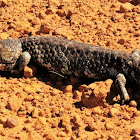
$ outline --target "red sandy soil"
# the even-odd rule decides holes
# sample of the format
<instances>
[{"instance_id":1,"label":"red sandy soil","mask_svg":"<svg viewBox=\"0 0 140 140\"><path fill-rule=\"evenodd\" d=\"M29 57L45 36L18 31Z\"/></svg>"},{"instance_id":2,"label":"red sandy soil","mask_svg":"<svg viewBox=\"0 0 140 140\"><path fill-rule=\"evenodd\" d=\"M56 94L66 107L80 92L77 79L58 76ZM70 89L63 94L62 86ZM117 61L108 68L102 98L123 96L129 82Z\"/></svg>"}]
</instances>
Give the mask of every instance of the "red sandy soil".
<instances>
[{"instance_id":1,"label":"red sandy soil","mask_svg":"<svg viewBox=\"0 0 140 140\"><path fill-rule=\"evenodd\" d=\"M76 89L74 83L80 83L81 81L71 76L69 82L63 82L61 78L57 78L52 74L44 81L40 78L32 77L32 69L25 67L23 78L12 78L0 77L0 140L12 140L16 139L23 140L39 140L37 139L46 140L132 140L140 140L140 112L137 106L138 102L132 101L127 105L121 105L116 103L113 105L109 105L106 100L107 95L110 94L112 80L109 79L105 81L90 83L90 85L81 85ZM140 0L102 0L98 1L92 0L47 0L49 1L41 0L0 0L0 39L13 38L17 38L25 36L30 36L45 35L56 36L82 42L101 46L112 49L119 50L130 53L135 48L140 49ZM120 99L117 96L114 100ZM139 95L136 96L140 99ZM56 81L53 84L52 81Z\"/></svg>"}]
</instances>

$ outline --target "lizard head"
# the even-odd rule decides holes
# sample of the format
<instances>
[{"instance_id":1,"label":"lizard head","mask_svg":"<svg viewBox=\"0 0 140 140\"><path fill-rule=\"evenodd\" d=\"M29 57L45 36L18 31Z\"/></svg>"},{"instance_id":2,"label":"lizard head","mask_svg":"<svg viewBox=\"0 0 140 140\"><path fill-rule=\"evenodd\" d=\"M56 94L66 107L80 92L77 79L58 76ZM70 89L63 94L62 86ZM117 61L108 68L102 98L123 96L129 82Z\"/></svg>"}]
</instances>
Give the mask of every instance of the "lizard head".
<instances>
[{"instance_id":1,"label":"lizard head","mask_svg":"<svg viewBox=\"0 0 140 140\"><path fill-rule=\"evenodd\" d=\"M16 39L4 39L6 40L1 40L0 43L0 63L14 63L19 57L22 51L22 49L20 41Z\"/></svg>"}]
</instances>

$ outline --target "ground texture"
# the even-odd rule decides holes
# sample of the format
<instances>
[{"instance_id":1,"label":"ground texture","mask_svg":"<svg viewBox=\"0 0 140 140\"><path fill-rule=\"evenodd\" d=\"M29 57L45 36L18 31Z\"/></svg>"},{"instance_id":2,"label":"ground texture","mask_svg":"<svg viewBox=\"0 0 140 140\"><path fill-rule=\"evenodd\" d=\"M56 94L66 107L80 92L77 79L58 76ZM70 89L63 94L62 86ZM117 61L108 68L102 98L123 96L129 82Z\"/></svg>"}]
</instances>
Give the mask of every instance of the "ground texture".
<instances>
[{"instance_id":1,"label":"ground texture","mask_svg":"<svg viewBox=\"0 0 140 140\"><path fill-rule=\"evenodd\" d=\"M108 79L105 81L96 82L77 86L77 83L82 83L81 80L74 77L70 77L69 80L62 80L62 78L53 74L45 77L38 76L36 72L40 68L31 65L31 69L27 67L25 69L22 77L18 78L0 77L0 140L12 140L16 139L23 140L39 140L37 139L46 140L132 140L140 140L140 112L137 106L138 101L132 101L127 105L121 105L117 103L110 105L107 102L106 98L110 93L112 80ZM119 50L130 53L135 48L140 49L140 1L138 0L86 0L37 0L0 0L0 39L13 38L17 38L25 36L49 35L54 36L61 37L82 42L101 46L112 49ZM120 99L117 96L114 100ZM35 76L31 77L33 73Z\"/></svg>"}]
</instances>

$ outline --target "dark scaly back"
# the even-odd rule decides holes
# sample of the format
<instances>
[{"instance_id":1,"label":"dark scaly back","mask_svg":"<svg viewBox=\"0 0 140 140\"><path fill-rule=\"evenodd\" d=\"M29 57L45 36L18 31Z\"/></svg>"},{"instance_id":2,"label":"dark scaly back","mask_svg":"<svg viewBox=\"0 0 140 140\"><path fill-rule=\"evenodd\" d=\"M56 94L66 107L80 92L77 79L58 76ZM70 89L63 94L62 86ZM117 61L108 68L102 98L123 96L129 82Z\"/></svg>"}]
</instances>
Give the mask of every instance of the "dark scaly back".
<instances>
[{"instance_id":1,"label":"dark scaly back","mask_svg":"<svg viewBox=\"0 0 140 140\"><path fill-rule=\"evenodd\" d=\"M111 50L100 47L95 46L88 44L78 42L60 38L47 36L39 36L35 37L31 37L19 39L22 41L23 50L28 50L31 55L33 60L38 64L42 66L43 66L49 70L51 70L55 71L59 73L63 73L67 75L73 74L79 77L87 77L97 79L104 79L111 78L111 79L115 78L118 73L122 73L128 78L130 82L134 82L138 84L140 83L139 77L140 71L140 62L139 60L135 60L135 56L132 54L124 53L120 51Z\"/></svg>"}]
</instances>

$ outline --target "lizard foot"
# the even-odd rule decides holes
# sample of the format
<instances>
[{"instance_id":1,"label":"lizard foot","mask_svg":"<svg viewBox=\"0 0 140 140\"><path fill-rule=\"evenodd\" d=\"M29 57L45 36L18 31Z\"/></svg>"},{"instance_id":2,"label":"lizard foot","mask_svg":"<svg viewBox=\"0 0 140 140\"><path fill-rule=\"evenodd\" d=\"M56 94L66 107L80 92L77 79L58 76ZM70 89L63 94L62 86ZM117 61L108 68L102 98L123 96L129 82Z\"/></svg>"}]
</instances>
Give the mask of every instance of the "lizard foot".
<instances>
[{"instance_id":1,"label":"lizard foot","mask_svg":"<svg viewBox=\"0 0 140 140\"><path fill-rule=\"evenodd\" d=\"M121 94L121 100L123 105L124 103L125 102L129 101L130 98L127 91L125 87L126 81L126 79L124 75L120 73L116 76L116 79L115 84L117 88L120 92Z\"/></svg>"}]
</instances>

